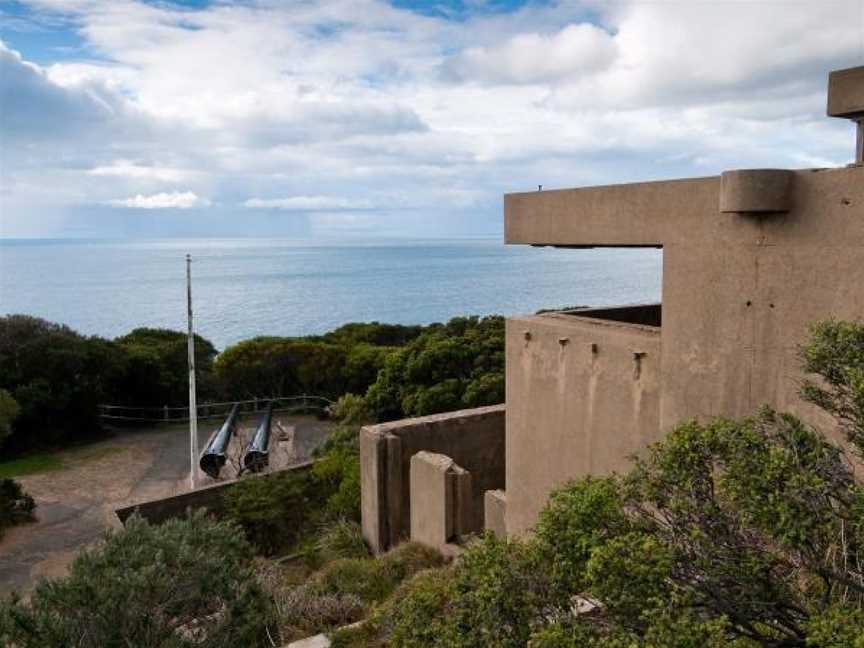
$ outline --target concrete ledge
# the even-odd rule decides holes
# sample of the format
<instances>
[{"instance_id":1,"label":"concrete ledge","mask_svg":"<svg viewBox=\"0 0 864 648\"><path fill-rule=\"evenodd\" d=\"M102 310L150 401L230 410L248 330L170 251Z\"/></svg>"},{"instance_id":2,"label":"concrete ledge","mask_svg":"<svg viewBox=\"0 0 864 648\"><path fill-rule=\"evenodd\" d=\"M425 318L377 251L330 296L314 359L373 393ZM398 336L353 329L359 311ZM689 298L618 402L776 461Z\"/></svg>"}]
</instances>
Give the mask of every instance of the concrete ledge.
<instances>
[{"instance_id":1,"label":"concrete ledge","mask_svg":"<svg viewBox=\"0 0 864 648\"><path fill-rule=\"evenodd\" d=\"M720 208L721 213L767 213L788 212L791 207L792 183L794 175L792 171L775 169L728 170L721 175Z\"/></svg>"},{"instance_id":2,"label":"concrete ledge","mask_svg":"<svg viewBox=\"0 0 864 648\"><path fill-rule=\"evenodd\" d=\"M834 71L829 74L828 101L827 114L832 117L852 118L864 117L864 66Z\"/></svg>"},{"instance_id":3,"label":"concrete ledge","mask_svg":"<svg viewBox=\"0 0 864 648\"><path fill-rule=\"evenodd\" d=\"M408 537L411 529L410 472L411 458L420 451L445 454L469 474L472 506L460 508L466 517L458 522L463 529L483 529L483 494L486 490L504 487L505 474L505 405L497 405L452 412L364 427L360 433L362 522L364 537L374 552L380 553ZM468 497L463 483L459 488L462 497Z\"/></svg>"},{"instance_id":4,"label":"concrete ledge","mask_svg":"<svg viewBox=\"0 0 864 648\"><path fill-rule=\"evenodd\" d=\"M126 520L135 512L151 523L159 523L172 518L181 518L186 516L189 510L194 510L202 508L214 513L221 513L224 509L223 496L241 480L236 479L163 498L142 501L116 509L115 513L121 522L125 524ZM308 470L314 465L315 461L308 461L281 470L249 476L244 479L265 479L291 472L304 472Z\"/></svg>"}]
</instances>

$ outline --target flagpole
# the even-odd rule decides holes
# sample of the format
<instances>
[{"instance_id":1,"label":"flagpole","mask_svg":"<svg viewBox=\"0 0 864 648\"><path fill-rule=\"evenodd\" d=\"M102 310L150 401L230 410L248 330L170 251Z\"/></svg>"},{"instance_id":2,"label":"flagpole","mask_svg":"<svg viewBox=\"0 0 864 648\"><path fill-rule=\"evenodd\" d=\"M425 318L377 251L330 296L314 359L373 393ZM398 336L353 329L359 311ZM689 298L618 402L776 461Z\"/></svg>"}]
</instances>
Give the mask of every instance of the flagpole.
<instances>
[{"instance_id":1,"label":"flagpole","mask_svg":"<svg viewBox=\"0 0 864 648\"><path fill-rule=\"evenodd\" d=\"M196 487L196 479L197 467L196 462L198 455L197 420L197 409L195 375L195 364L193 322L191 276L191 255L186 254L187 288L188 354L189 384L189 422L190 444L190 486L193 491Z\"/></svg>"}]
</instances>

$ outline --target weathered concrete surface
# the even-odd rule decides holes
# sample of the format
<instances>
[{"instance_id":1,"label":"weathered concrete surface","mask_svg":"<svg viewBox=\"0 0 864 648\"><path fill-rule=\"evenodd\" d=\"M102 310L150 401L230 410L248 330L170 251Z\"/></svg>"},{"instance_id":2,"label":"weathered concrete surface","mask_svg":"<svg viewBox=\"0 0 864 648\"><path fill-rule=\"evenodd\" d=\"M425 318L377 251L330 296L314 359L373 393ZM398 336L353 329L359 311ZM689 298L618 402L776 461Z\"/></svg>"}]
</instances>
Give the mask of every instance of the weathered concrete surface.
<instances>
[{"instance_id":1,"label":"weathered concrete surface","mask_svg":"<svg viewBox=\"0 0 864 648\"><path fill-rule=\"evenodd\" d=\"M486 491L484 499L485 507L485 530L491 531L501 538L506 537L506 495L505 491L499 489Z\"/></svg>"},{"instance_id":2,"label":"weathered concrete surface","mask_svg":"<svg viewBox=\"0 0 864 648\"><path fill-rule=\"evenodd\" d=\"M852 117L864 115L864 66L834 71L830 73L829 78L827 115L834 117Z\"/></svg>"},{"instance_id":3,"label":"weathered concrete surface","mask_svg":"<svg viewBox=\"0 0 864 648\"><path fill-rule=\"evenodd\" d=\"M116 509L116 515L123 524L133 513L137 513L142 517L152 523L159 523L169 519L185 517L190 510L203 509L215 514L221 513L224 509L224 497L241 479L224 480L224 481L166 497L136 502ZM314 465L314 461L305 461L282 469L248 475L245 479L262 479L291 472L306 472Z\"/></svg>"},{"instance_id":4,"label":"weathered concrete surface","mask_svg":"<svg viewBox=\"0 0 864 648\"><path fill-rule=\"evenodd\" d=\"M361 458L361 504L364 537L374 551L381 552L408 537L410 530L410 460L417 452L426 451L444 454L470 473L472 485L472 520L465 525L474 529L483 529L483 491L503 487L505 476L505 444L504 405L459 411L366 427L361 430L360 444Z\"/></svg>"},{"instance_id":5,"label":"weathered concrete surface","mask_svg":"<svg viewBox=\"0 0 864 648\"><path fill-rule=\"evenodd\" d=\"M833 422L800 399L798 347L806 338L809 323L826 318L864 320L864 168L859 166L837 169L792 171L781 198L776 185L760 197L757 183L737 186L743 194L726 198L727 206L742 210L782 206L789 211L755 218L749 213L721 213L720 177L508 195L504 198L507 242L569 246L662 246L664 250L662 326L655 329L556 314L510 319L507 325L507 532L521 532L531 527L551 488L575 476L626 469L626 456L655 440L682 419L752 414L763 402L798 414L838 438ZM638 371L633 368L637 352L643 353Z\"/></svg>"},{"instance_id":6,"label":"weathered concrete surface","mask_svg":"<svg viewBox=\"0 0 864 648\"><path fill-rule=\"evenodd\" d=\"M582 317L577 314L551 314L509 319L506 325L507 454L506 483L506 527L509 535L530 529L552 490L573 477L627 468L627 457L659 437L660 355L660 328Z\"/></svg>"},{"instance_id":7,"label":"weathered concrete surface","mask_svg":"<svg viewBox=\"0 0 864 648\"><path fill-rule=\"evenodd\" d=\"M775 213L788 211L791 205L791 187L794 176L791 171L774 169L752 169L748 170L725 171L721 176L720 213Z\"/></svg>"},{"instance_id":8,"label":"weathered concrete surface","mask_svg":"<svg viewBox=\"0 0 864 648\"><path fill-rule=\"evenodd\" d=\"M422 451L413 456L410 461L410 539L443 550L448 544L462 541L467 535L482 530L475 526L477 518L473 512L474 502L470 473L459 466L451 458L441 454Z\"/></svg>"},{"instance_id":9,"label":"weathered concrete surface","mask_svg":"<svg viewBox=\"0 0 864 648\"><path fill-rule=\"evenodd\" d=\"M310 637L289 643L285 648L329 648L333 644L325 634L321 634Z\"/></svg>"},{"instance_id":10,"label":"weathered concrete surface","mask_svg":"<svg viewBox=\"0 0 864 648\"><path fill-rule=\"evenodd\" d=\"M422 451L413 456L410 461L410 495L411 501L410 534L411 540L435 547L445 544L455 535L455 503L454 482L452 475L453 460L445 455Z\"/></svg>"}]
</instances>

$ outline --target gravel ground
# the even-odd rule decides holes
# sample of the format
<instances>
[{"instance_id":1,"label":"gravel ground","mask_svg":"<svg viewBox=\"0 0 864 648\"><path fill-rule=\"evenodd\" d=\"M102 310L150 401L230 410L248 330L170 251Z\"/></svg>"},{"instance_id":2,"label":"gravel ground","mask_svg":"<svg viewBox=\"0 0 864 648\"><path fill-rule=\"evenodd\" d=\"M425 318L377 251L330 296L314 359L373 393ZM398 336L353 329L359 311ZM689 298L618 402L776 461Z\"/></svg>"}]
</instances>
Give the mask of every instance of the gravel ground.
<instances>
[{"instance_id":1,"label":"gravel ground","mask_svg":"<svg viewBox=\"0 0 864 648\"><path fill-rule=\"evenodd\" d=\"M17 478L37 502L37 522L9 529L0 542L0 595L16 590L26 594L39 578L62 576L80 549L99 540L106 529L119 528L120 524L113 512L115 508L144 500L171 495L188 489L188 428L179 424L149 430L123 431L110 439L58 454L66 465L63 470ZM271 437L271 469L276 470L306 459L327 434L330 424L305 416L274 416ZM243 418L239 423L237 434L230 447L230 459L219 479L230 479L236 475L240 455L247 440L254 432L256 420ZM210 421L199 424L199 445L202 450L219 423ZM199 484L204 485L215 481L199 472Z\"/></svg>"}]
</instances>

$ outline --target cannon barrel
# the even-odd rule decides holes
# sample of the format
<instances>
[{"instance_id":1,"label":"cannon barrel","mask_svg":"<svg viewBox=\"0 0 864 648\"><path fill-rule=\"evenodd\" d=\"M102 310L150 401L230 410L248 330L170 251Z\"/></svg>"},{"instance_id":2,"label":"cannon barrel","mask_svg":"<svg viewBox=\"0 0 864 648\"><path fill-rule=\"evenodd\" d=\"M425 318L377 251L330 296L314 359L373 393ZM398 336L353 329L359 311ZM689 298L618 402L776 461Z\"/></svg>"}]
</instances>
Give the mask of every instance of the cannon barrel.
<instances>
[{"instance_id":1,"label":"cannon barrel","mask_svg":"<svg viewBox=\"0 0 864 648\"><path fill-rule=\"evenodd\" d=\"M208 475L213 478L218 478L221 469L226 462L226 452L232 435L237 422L237 416L239 409L239 404L235 404L229 414L216 434L215 433L200 457L199 464L200 468Z\"/></svg>"},{"instance_id":2,"label":"cannon barrel","mask_svg":"<svg viewBox=\"0 0 864 648\"><path fill-rule=\"evenodd\" d=\"M268 465L269 461L269 442L274 402L272 400L260 420L254 436L248 445L243 460L245 468L254 472L258 472Z\"/></svg>"}]
</instances>

